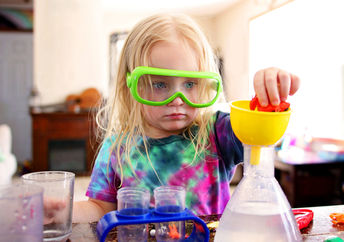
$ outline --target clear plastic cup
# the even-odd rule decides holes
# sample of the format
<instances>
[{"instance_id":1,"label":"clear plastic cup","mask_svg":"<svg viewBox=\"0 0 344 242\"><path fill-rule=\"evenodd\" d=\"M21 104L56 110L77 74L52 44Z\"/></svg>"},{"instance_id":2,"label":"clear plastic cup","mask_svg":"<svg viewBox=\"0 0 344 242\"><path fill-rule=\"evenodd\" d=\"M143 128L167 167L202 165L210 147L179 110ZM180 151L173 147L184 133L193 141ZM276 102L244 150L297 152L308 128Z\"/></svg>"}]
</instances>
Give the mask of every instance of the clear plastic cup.
<instances>
[{"instance_id":1,"label":"clear plastic cup","mask_svg":"<svg viewBox=\"0 0 344 242\"><path fill-rule=\"evenodd\" d=\"M139 218L144 215L149 213L150 194L149 191L143 188L133 187L125 187L118 190L117 197L117 208L119 216L122 216L128 218ZM118 226L117 229L118 230L117 237L119 242L146 242L148 238L148 224L137 224L133 225L126 225Z\"/></svg>"},{"instance_id":2,"label":"clear plastic cup","mask_svg":"<svg viewBox=\"0 0 344 242\"><path fill-rule=\"evenodd\" d=\"M23 242L29 241L35 242L42 241L43 237L43 189L38 186L21 184L0 186L0 241Z\"/></svg>"},{"instance_id":3,"label":"clear plastic cup","mask_svg":"<svg viewBox=\"0 0 344 242\"><path fill-rule=\"evenodd\" d=\"M178 186L161 186L155 189L154 188L155 210L156 213L164 215L182 213L185 209L185 188ZM156 230L156 240L159 242L167 242L184 241L185 237L185 221L173 221L171 222L167 222L159 223L155 224Z\"/></svg>"},{"instance_id":4,"label":"clear plastic cup","mask_svg":"<svg viewBox=\"0 0 344 242\"><path fill-rule=\"evenodd\" d=\"M44 188L43 198L45 207L51 207L51 204L58 204L59 209L53 211L53 216L51 216L52 210L45 208L45 219L43 233L43 241L66 241L72 232L72 212L73 206L74 184L75 174L71 172L59 171L43 171L41 172L35 172L23 175L22 179L24 183L38 185Z\"/></svg>"}]
</instances>

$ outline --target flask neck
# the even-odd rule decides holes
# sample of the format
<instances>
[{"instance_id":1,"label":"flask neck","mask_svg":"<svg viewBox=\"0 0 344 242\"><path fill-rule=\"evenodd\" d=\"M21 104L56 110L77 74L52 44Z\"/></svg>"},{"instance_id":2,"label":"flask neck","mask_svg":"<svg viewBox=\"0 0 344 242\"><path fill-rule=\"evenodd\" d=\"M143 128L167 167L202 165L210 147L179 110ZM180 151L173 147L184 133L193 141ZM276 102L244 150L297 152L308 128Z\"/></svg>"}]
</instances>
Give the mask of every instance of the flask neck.
<instances>
[{"instance_id":1,"label":"flask neck","mask_svg":"<svg viewBox=\"0 0 344 242\"><path fill-rule=\"evenodd\" d=\"M274 165L275 153L274 146L262 146L248 145L244 144L244 176L257 177L255 176L264 177L274 177Z\"/></svg>"}]
</instances>

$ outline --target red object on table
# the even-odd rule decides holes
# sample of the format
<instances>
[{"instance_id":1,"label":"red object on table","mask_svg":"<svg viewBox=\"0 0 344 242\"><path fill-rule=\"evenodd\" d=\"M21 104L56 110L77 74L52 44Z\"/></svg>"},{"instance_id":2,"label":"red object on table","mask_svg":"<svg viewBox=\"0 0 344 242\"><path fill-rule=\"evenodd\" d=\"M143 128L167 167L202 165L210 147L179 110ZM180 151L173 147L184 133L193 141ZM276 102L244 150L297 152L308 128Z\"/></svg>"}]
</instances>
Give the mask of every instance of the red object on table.
<instances>
[{"instance_id":1,"label":"red object on table","mask_svg":"<svg viewBox=\"0 0 344 242\"><path fill-rule=\"evenodd\" d=\"M313 216L314 214L312 210L308 209L292 209L294 215L297 223L300 230L308 226L311 221L313 220Z\"/></svg>"},{"instance_id":2,"label":"red object on table","mask_svg":"<svg viewBox=\"0 0 344 242\"><path fill-rule=\"evenodd\" d=\"M258 98L256 94L255 96L250 102L250 109L253 110L258 109L258 111L271 112L280 112L285 111L289 108L290 104L286 102L282 101L280 103L278 106L273 106L273 105L269 103L268 106L264 107L261 106L258 100Z\"/></svg>"},{"instance_id":3,"label":"red object on table","mask_svg":"<svg viewBox=\"0 0 344 242\"><path fill-rule=\"evenodd\" d=\"M344 224L344 213L332 213L328 216L330 216L331 220L332 223L336 225L337 224Z\"/></svg>"},{"instance_id":4,"label":"red object on table","mask_svg":"<svg viewBox=\"0 0 344 242\"><path fill-rule=\"evenodd\" d=\"M168 232L168 235L173 239L180 239L181 236L178 232L178 231L176 226L173 222L172 225L168 225L168 226L170 230L170 232Z\"/></svg>"}]
</instances>

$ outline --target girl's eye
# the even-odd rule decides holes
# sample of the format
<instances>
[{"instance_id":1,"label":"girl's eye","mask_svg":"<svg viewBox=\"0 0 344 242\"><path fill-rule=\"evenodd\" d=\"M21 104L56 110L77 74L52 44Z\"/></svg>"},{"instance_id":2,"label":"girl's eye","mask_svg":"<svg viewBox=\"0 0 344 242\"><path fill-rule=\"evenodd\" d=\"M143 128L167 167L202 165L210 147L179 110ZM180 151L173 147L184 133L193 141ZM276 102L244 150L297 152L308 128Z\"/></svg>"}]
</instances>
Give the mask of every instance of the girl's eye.
<instances>
[{"instance_id":1,"label":"girl's eye","mask_svg":"<svg viewBox=\"0 0 344 242\"><path fill-rule=\"evenodd\" d=\"M189 89L195 86L196 84L197 86L196 82L192 81L189 81L185 83L185 87Z\"/></svg>"},{"instance_id":2,"label":"girl's eye","mask_svg":"<svg viewBox=\"0 0 344 242\"><path fill-rule=\"evenodd\" d=\"M153 82L153 87L159 89L166 88L166 84L163 82L155 82L154 84Z\"/></svg>"}]
</instances>

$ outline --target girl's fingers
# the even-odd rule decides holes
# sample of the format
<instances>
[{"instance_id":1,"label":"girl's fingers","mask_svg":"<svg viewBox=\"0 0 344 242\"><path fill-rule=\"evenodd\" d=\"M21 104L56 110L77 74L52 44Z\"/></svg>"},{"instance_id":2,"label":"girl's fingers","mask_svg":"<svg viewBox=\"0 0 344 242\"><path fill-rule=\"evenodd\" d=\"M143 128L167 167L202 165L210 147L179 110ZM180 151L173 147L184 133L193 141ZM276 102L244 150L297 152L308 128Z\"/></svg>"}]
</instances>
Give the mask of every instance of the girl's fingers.
<instances>
[{"instance_id":1,"label":"girl's fingers","mask_svg":"<svg viewBox=\"0 0 344 242\"><path fill-rule=\"evenodd\" d=\"M259 101L260 105L264 107L265 107L269 104L269 100L266 92L264 79L265 73L264 75L264 70L261 70L257 72L254 77L254 89Z\"/></svg>"},{"instance_id":2,"label":"girl's fingers","mask_svg":"<svg viewBox=\"0 0 344 242\"><path fill-rule=\"evenodd\" d=\"M289 73L283 70L276 68L272 67L270 68L264 69L257 72L254 77L254 88L260 104L261 106L266 107L270 102L274 106L280 105L280 101L286 101L289 95L293 95L299 88L300 84L300 80L298 76Z\"/></svg>"},{"instance_id":3,"label":"girl's fingers","mask_svg":"<svg viewBox=\"0 0 344 242\"><path fill-rule=\"evenodd\" d=\"M274 106L275 106L279 105L280 101L279 95L278 84L278 71L280 71L276 68L268 68L270 69L266 69L265 74L265 78L264 76L266 90L269 98L270 103Z\"/></svg>"},{"instance_id":4,"label":"girl's fingers","mask_svg":"<svg viewBox=\"0 0 344 242\"><path fill-rule=\"evenodd\" d=\"M52 217L51 218L45 217L44 216L43 223L45 225L52 223L54 221Z\"/></svg>"},{"instance_id":5,"label":"girl's fingers","mask_svg":"<svg viewBox=\"0 0 344 242\"><path fill-rule=\"evenodd\" d=\"M281 101L286 101L290 92L291 82L291 76L289 73L282 70L281 69L278 73L278 82L279 96Z\"/></svg>"},{"instance_id":6,"label":"girl's fingers","mask_svg":"<svg viewBox=\"0 0 344 242\"><path fill-rule=\"evenodd\" d=\"M290 95L296 94L294 93L299 89L300 85L300 80L298 76L292 74L290 75L291 77L291 84L289 94Z\"/></svg>"},{"instance_id":7,"label":"girl's fingers","mask_svg":"<svg viewBox=\"0 0 344 242\"><path fill-rule=\"evenodd\" d=\"M44 224L47 224L58 221L59 218L55 217L60 213L58 212L64 209L67 205L66 201L58 200L51 198L47 198L45 197L43 202L44 204Z\"/></svg>"},{"instance_id":8,"label":"girl's fingers","mask_svg":"<svg viewBox=\"0 0 344 242\"><path fill-rule=\"evenodd\" d=\"M56 200L49 198L44 198L44 208L47 210L58 210L62 209L66 207L66 201L60 200Z\"/></svg>"}]
</instances>

